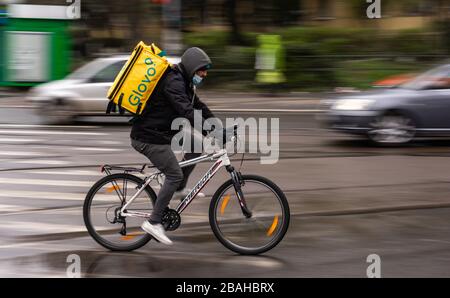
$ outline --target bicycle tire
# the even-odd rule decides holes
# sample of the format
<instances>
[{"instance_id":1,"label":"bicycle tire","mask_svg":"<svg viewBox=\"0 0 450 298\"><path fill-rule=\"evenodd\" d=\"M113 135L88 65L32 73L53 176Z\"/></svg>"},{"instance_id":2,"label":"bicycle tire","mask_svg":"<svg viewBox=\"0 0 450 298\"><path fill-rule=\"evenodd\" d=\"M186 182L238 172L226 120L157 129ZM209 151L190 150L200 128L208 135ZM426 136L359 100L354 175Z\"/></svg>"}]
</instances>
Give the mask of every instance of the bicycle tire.
<instances>
[{"instance_id":1,"label":"bicycle tire","mask_svg":"<svg viewBox=\"0 0 450 298\"><path fill-rule=\"evenodd\" d=\"M282 190L274 183L267 178L255 175L242 175L242 179L244 182L253 181L265 186L273 192L278 197L283 214L283 220L281 226L276 235L271 241L262 247L250 248L237 245L224 237L220 229L216 216L220 199L226 190L233 186L233 182L231 179L222 184L214 194L211 201L209 211L209 217L210 225L215 236L222 245L234 252L244 255L256 255L261 254L270 250L280 243L288 230L290 218L290 214L288 202Z\"/></svg>"},{"instance_id":2,"label":"bicycle tire","mask_svg":"<svg viewBox=\"0 0 450 298\"><path fill-rule=\"evenodd\" d=\"M142 239L128 246L116 246L102 238L96 231L91 221L90 212L91 204L94 197L97 192L101 187L105 185L110 181L123 179L127 179L132 181L142 186L145 182L144 180L136 176L129 174L123 173L119 173L106 176L101 179L94 184L89 191L86 196L83 207L83 216L85 225L89 234L97 243L106 248L112 251L132 251L137 249L147 244L153 237L148 234L143 235ZM149 186L144 189L152 200L152 206L156 200L156 195L153 189Z\"/></svg>"}]
</instances>

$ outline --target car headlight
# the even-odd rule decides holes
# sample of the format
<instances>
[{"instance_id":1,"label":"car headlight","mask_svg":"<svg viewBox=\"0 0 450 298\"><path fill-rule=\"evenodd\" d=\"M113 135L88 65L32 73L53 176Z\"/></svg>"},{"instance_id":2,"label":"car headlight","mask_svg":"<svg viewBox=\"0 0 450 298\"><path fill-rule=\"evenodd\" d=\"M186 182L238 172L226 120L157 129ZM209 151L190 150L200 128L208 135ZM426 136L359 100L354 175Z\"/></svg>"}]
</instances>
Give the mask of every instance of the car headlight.
<instances>
[{"instance_id":1,"label":"car headlight","mask_svg":"<svg viewBox=\"0 0 450 298\"><path fill-rule=\"evenodd\" d=\"M332 107L332 109L337 110L366 110L373 104L374 100L366 99L344 99L336 101Z\"/></svg>"}]
</instances>

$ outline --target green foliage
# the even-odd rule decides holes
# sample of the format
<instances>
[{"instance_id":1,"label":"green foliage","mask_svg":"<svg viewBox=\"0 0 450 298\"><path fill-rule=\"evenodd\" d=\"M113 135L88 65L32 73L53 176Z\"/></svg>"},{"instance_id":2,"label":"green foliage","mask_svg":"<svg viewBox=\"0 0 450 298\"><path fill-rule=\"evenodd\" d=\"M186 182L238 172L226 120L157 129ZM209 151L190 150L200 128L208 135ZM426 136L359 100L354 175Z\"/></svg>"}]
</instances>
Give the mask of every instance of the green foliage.
<instances>
[{"instance_id":1,"label":"green foliage","mask_svg":"<svg viewBox=\"0 0 450 298\"><path fill-rule=\"evenodd\" d=\"M342 86L349 86L354 88L363 89L371 87L375 81L384 79L388 77L403 74L411 74L420 72L429 65L425 64L419 64L414 61L399 61L390 59L374 58L376 59L352 60L339 62L336 71L336 76L339 77L339 84Z\"/></svg>"},{"instance_id":2,"label":"green foliage","mask_svg":"<svg viewBox=\"0 0 450 298\"><path fill-rule=\"evenodd\" d=\"M440 36L436 34L428 33L422 30L412 29L407 29L394 34L388 37L384 40L387 49L391 54L398 55L411 55L416 56L425 55L436 55L443 54L443 50L439 44Z\"/></svg>"},{"instance_id":3,"label":"green foliage","mask_svg":"<svg viewBox=\"0 0 450 298\"><path fill-rule=\"evenodd\" d=\"M442 55L446 53L439 35L429 33L423 30L405 30L388 34L369 28L351 28L305 27L287 27L271 33L281 35L286 58L284 73L287 79L285 86L287 90L324 90L339 86L363 88L368 87L373 82L386 76L406 72L416 71L428 64L429 57L435 55ZM227 85L235 87L240 85L246 88L255 87L254 80L256 72L254 67L258 33L245 33L244 37L250 46L228 46L228 39L229 33L225 31L209 31L198 33L190 33L185 35L185 45L190 46L198 46L204 48L212 57L214 66L211 72L214 76L214 80L207 80L208 84ZM407 57L409 62L400 62L402 57Z\"/></svg>"},{"instance_id":4,"label":"green foliage","mask_svg":"<svg viewBox=\"0 0 450 298\"><path fill-rule=\"evenodd\" d=\"M439 29L440 29L442 36L442 38L441 45L444 51L446 51L447 54L450 54L450 18L448 18L446 19L441 21L436 24Z\"/></svg>"}]
</instances>

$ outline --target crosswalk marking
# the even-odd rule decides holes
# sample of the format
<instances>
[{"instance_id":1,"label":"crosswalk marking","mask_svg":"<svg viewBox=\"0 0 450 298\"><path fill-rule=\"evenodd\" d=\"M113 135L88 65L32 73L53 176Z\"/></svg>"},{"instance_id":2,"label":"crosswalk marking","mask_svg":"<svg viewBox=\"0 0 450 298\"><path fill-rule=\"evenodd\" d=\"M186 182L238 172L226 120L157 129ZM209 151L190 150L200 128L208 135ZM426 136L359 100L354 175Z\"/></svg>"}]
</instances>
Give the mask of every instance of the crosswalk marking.
<instances>
[{"instance_id":1,"label":"crosswalk marking","mask_svg":"<svg viewBox=\"0 0 450 298\"><path fill-rule=\"evenodd\" d=\"M48 200L84 200L85 196L85 193L78 194L66 192L47 192L23 190L2 190L0 193L0 197L17 198L43 199Z\"/></svg>"},{"instance_id":2,"label":"crosswalk marking","mask_svg":"<svg viewBox=\"0 0 450 298\"><path fill-rule=\"evenodd\" d=\"M87 147L67 146L63 147L65 148L60 148L53 146L30 146L31 148L35 148L40 150L44 150L48 149L52 150L59 149L58 151L62 151L67 152L67 150L84 151L91 151L110 152L118 152L128 150L124 148L116 148L94 147ZM29 155L42 155L46 154L46 152L31 152L31 154L28 154L28 151L23 154L17 153L18 154L14 153L17 151L0 151L0 155L22 155L26 156ZM6 154L2 154L2 152L6 152ZM9 152L14 152L10 154L9 153Z\"/></svg>"},{"instance_id":3,"label":"crosswalk marking","mask_svg":"<svg viewBox=\"0 0 450 298\"><path fill-rule=\"evenodd\" d=\"M0 138L0 142L32 142L43 141L43 139L38 139L22 138Z\"/></svg>"},{"instance_id":4,"label":"crosswalk marking","mask_svg":"<svg viewBox=\"0 0 450 298\"><path fill-rule=\"evenodd\" d=\"M101 140L97 142L101 143L99 144L110 145L119 145L125 143L123 142L117 141Z\"/></svg>"},{"instance_id":5,"label":"crosswalk marking","mask_svg":"<svg viewBox=\"0 0 450 298\"><path fill-rule=\"evenodd\" d=\"M71 164L71 162L59 160L49 160L38 159L34 160L16 160L12 161L15 163L24 164L35 164L52 165L66 165ZM3 161L8 161L8 160L0 160Z\"/></svg>"},{"instance_id":6,"label":"crosswalk marking","mask_svg":"<svg viewBox=\"0 0 450 298\"><path fill-rule=\"evenodd\" d=\"M98 126L79 126L59 125L54 125L34 124L0 124L0 127L5 128L65 128L88 129L99 129L102 127Z\"/></svg>"},{"instance_id":7,"label":"crosswalk marking","mask_svg":"<svg viewBox=\"0 0 450 298\"><path fill-rule=\"evenodd\" d=\"M2 212L15 211L15 212L27 210L28 208L24 206L14 205L4 204L0 204L0 212Z\"/></svg>"},{"instance_id":8,"label":"crosswalk marking","mask_svg":"<svg viewBox=\"0 0 450 298\"><path fill-rule=\"evenodd\" d=\"M30 134L51 135L81 135L100 136L104 136L109 135L109 133L93 132L84 132L64 131L63 131L41 130L0 130L0 134Z\"/></svg>"},{"instance_id":9,"label":"crosswalk marking","mask_svg":"<svg viewBox=\"0 0 450 298\"><path fill-rule=\"evenodd\" d=\"M47 233L65 232L66 233L72 232L85 231L86 229L83 224L75 225L65 225L61 223L56 224L50 223L35 222L31 223L26 221L20 222L15 221L13 222L3 222L2 225L8 228L12 228L16 230L23 231L44 231Z\"/></svg>"},{"instance_id":10,"label":"crosswalk marking","mask_svg":"<svg viewBox=\"0 0 450 298\"><path fill-rule=\"evenodd\" d=\"M25 171L25 173L35 174L48 175L67 175L78 176L82 175L87 176L98 176L102 174L100 171L79 170L63 171L41 171L31 170L29 171Z\"/></svg>"},{"instance_id":11,"label":"crosswalk marking","mask_svg":"<svg viewBox=\"0 0 450 298\"><path fill-rule=\"evenodd\" d=\"M94 185L92 184L94 183L85 181L63 180L54 180L34 179L12 178L1 178L0 176L0 184L7 184L30 185L37 185L60 186L83 187L88 187Z\"/></svg>"},{"instance_id":12,"label":"crosswalk marking","mask_svg":"<svg viewBox=\"0 0 450 298\"><path fill-rule=\"evenodd\" d=\"M0 151L0 156L36 156L42 156L43 154L44 153L38 152L20 151Z\"/></svg>"},{"instance_id":13,"label":"crosswalk marking","mask_svg":"<svg viewBox=\"0 0 450 298\"><path fill-rule=\"evenodd\" d=\"M123 151L126 149L110 148L92 147L71 147L68 149L83 151L95 151L116 152Z\"/></svg>"},{"instance_id":14,"label":"crosswalk marking","mask_svg":"<svg viewBox=\"0 0 450 298\"><path fill-rule=\"evenodd\" d=\"M35 199L38 200L71 200L80 201L84 200L89 188L90 187L86 187L86 191L80 193L66 192L50 192L46 191L24 190L2 190L0 193L0 197L13 198ZM111 200L111 198L116 199L116 194L97 194L97 199L102 200L104 199ZM159 187L153 187L156 191ZM91 186L95 183L93 182L89 185Z\"/></svg>"},{"instance_id":15,"label":"crosswalk marking","mask_svg":"<svg viewBox=\"0 0 450 298\"><path fill-rule=\"evenodd\" d=\"M43 142L47 141L46 139L30 138L24 138L20 137L16 138L11 137L7 138L0 138L0 143L14 143L33 142ZM114 145L121 145L126 144L128 143L118 141L100 140L96 140L92 142L95 142L100 145L109 145L107 146ZM83 147L86 148L96 148L94 147ZM106 148L109 149L111 148Z\"/></svg>"}]
</instances>

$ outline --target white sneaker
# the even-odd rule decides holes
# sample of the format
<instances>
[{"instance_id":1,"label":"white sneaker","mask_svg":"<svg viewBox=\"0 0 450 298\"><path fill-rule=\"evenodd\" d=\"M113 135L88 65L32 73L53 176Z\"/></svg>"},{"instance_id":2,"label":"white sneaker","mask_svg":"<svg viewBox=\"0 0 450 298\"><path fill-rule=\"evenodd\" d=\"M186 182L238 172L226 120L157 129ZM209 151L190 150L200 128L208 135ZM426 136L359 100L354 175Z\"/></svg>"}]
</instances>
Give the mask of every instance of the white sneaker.
<instances>
[{"instance_id":1,"label":"white sneaker","mask_svg":"<svg viewBox=\"0 0 450 298\"><path fill-rule=\"evenodd\" d=\"M173 243L165 234L165 230L163 226L160 224L151 224L150 222L146 221L140 226L143 230L151 235L160 242L167 245L172 245Z\"/></svg>"},{"instance_id":2,"label":"white sneaker","mask_svg":"<svg viewBox=\"0 0 450 298\"><path fill-rule=\"evenodd\" d=\"M180 200L180 201L184 199L191 191L193 189L185 188L179 191L176 191L173 196L173 198L176 198ZM201 192L200 191L197 195L197 197L202 198L206 197L205 196L205 194Z\"/></svg>"}]
</instances>

